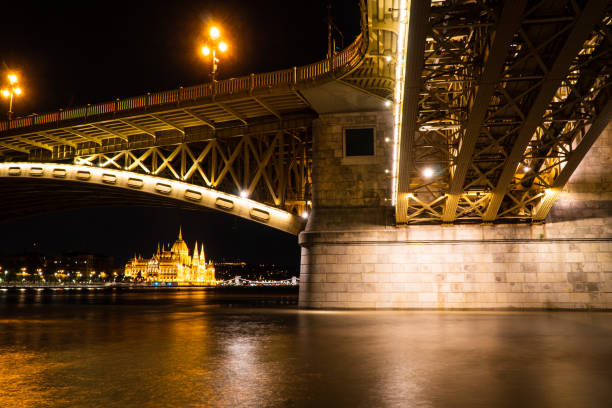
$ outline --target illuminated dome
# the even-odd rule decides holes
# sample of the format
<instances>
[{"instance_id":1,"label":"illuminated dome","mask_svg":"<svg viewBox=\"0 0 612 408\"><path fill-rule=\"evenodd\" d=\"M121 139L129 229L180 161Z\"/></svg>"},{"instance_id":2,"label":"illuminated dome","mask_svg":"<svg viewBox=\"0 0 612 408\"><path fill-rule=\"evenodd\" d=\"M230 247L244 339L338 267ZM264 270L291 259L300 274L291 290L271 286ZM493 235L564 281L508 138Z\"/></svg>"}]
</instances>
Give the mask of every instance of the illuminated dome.
<instances>
[{"instance_id":1,"label":"illuminated dome","mask_svg":"<svg viewBox=\"0 0 612 408\"><path fill-rule=\"evenodd\" d=\"M171 248L171 252L184 254L188 253L188 249L187 245L183 239L182 238L182 230L180 227L178 238L175 242Z\"/></svg>"}]
</instances>

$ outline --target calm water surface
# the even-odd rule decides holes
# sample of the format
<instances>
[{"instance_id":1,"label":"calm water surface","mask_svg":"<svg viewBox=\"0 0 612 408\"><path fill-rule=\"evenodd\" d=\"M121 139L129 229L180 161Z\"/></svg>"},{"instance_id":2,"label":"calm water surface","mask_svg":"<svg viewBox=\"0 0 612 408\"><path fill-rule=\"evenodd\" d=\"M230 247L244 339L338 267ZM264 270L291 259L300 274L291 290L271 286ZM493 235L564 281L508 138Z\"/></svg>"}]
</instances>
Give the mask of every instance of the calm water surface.
<instances>
[{"instance_id":1,"label":"calm water surface","mask_svg":"<svg viewBox=\"0 0 612 408\"><path fill-rule=\"evenodd\" d=\"M479 312L322 312L297 310L293 295L231 295L202 291L109 292L95 291L52 291L0 292L0 407L429 407L612 407L612 313L546 312L515 313Z\"/></svg>"}]
</instances>

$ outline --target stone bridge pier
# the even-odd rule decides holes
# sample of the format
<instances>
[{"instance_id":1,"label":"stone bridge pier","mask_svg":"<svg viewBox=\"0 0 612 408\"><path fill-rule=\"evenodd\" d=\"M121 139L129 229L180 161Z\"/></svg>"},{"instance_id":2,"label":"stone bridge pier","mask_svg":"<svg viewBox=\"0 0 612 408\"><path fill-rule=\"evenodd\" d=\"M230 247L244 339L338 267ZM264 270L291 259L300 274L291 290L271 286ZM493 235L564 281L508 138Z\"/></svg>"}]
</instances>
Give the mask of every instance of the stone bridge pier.
<instances>
[{"instance_id":1,"label":"stone bridge pier","mask_svg":"<svg viewBox=\"0 0 612 408\"><path fill-rule=\"evenodd\" d=\"M391 112L321 114L313 126L313 210L305 230L300 234L301 256L300 308L444 309L609 309L612 305L612 125L606 128L565 187L545 222L540 224L492 224L418 225L396 226L391 200L391 170L393 123ZM372 134L373 149L365 149L361 145Z\"/></svg>"}]
</instances>

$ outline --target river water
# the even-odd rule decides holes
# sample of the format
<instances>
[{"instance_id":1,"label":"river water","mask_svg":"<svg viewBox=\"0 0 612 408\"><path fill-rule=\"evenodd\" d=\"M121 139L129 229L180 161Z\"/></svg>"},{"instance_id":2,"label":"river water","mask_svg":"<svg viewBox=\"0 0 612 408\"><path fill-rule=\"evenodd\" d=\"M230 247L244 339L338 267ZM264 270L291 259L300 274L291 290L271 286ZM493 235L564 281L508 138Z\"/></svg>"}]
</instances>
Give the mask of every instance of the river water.
<instances>
[{"instance_id":1,"label":"river water","mask_svg":"<svg viewBox=\"0 0 612 408\"><path fill-rule=\"evenodd\" d=\"M466 312L398 311L380 312L303 311L296 308L296 295L232 294L203 290L161 291L0 291L0 407L407 407L612 407L612 312Z\"/></svg>"}]
</instances>

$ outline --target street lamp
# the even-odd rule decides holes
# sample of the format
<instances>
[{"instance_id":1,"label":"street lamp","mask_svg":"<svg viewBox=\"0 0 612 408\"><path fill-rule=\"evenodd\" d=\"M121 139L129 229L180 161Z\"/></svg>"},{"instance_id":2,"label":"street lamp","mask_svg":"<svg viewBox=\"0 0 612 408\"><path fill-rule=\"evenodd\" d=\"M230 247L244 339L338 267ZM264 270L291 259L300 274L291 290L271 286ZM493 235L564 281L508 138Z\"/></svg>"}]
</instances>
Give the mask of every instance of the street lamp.
<instances>
[{"instance_id":1,"label":"street lamp","mask_svg":"<svg viewBox=\"0 0 612 408\"><path fill-rule=\"evenodd\" d=\"M219 28L213 25L209 31L209 35L211 40L211 44L204 44L201 50L202 54L207 57L212 54L212 73L211 71L212 82L215 82L215 78L219 60L217 57L218 52L224 53L228 50L228 46L226 42L220 40L221 34Z\"/></svg>"},{"instance_id":2,"label":"street lamp","mask_svg":"<svg viewBox=\"0 0 612 408\"><path fill-rule=\"evenodd\" d=\"M18 77L14 74L10 74L6 77L8 77L9 83L9 87L1 90L0 92L5 98L9 98L9 103L8 120L10 121L12 118L12 111L13 99L14 95L21 95L22 91L18 84Z\"/></svg>"}]
</instances>

